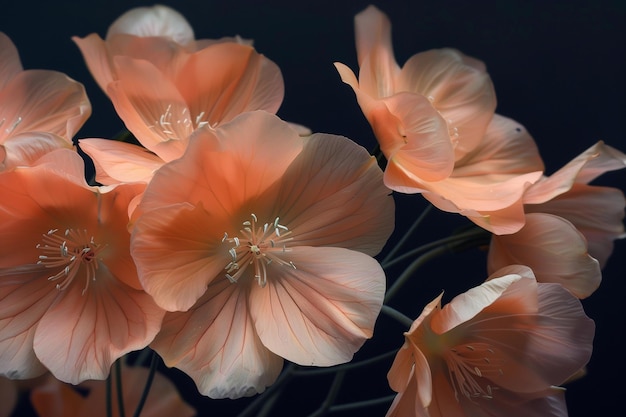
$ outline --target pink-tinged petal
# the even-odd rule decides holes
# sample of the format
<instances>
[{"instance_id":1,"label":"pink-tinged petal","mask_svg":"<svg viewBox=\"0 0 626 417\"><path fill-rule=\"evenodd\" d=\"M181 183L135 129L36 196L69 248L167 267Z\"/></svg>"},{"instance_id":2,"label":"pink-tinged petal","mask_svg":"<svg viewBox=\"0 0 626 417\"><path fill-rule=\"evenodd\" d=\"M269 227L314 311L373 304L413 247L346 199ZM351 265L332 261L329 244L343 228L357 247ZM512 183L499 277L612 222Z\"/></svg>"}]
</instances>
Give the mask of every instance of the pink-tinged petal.
<instances>
[{"instance_id":1,"label":"pink-tinged petal","mask_svg":"<svg viewBox=\"0 0 626 417\"><path fill-rule=\"evenodd\" d=\"M493 351L493 355L490 359L490 366L496 367L496 372L491 371L490 375L485 375L487 364L483 369L483 375L500 387L518 393L531 393L541 391L562 383L587 363L591 355L595 327L593 321L586 316L579 300L559 284L537 284L533 279L520 279L511 285L516 294L510 297L499 299L490 306L486 307L476 318L462 326L467 344L487 344ZM537 300L537 309L533 311L520 308L517 313L501 314L501 309L511 309L510 305L512 301L521 306L525 305L529 297ZM472 354L465 348L468 357Z\"/></svg>"},{"instance_id":2,"label":"pink-tinged petal","mask_svg":"<svg viewBox=\"0 0 626 417\"><path fill-rule=\"evenodd\" d=\"M352 87L355 92L359 89L359 83L353 71L343 63L335 62L334 65L338 72L342 81L346 84Z\"/></svg>"},{"instance_id":3,"label":"pink-tinged petal","mask_svg":"<svg viewBox=\"0 0 626 417\"><path fill-rule=\"evenodd\" d=\"M354 19L355 27L355 38L358 61L359 65L363 65L363 61L372 51L375 47L381 47L385 50L393 54L393 49L391 39L391 24L387 16L374 6L370 5L364 10L357 14Z\"/></svg>"},{"instance_id":4,"label":"pink-tinged petal","mask_svg":"<svg viewBox=\"0 0 626 417\"><path fill-rule=\"evenodd\" d=\"M145 289L161 307L169 311L186 311L205 293L206 287L224 268L231 258L225 245L221 245L221 238L225 232L224 219L217 219L209 215L201 205L196 207L182 203L151 211L139 218L132 231L131 249L138 271L140 281Z\"/></svg>"},{"instance_id":5,"label":"pink-tinged petal","mask_svg":"<svg viewBox=\"0 0 626 417\"><path fill-rule=\"evenodd\" d=\"M39 132L27 132L10 136L4 143L5 157L2 164L5 170L13 169L18 166L27 166L31 165L41 157L47 153L57 149L73 149L72 143L61 137L51 133Z\"/></svg>"},{"instance_id":6,"label":"pink-tinged petal","mask_svg":"<svg viewBox=\"0 0 626 417\"><path fill-rule=\"evenodd\" d=\"M93 33L84 38L75 36L71 38L80 50L90 72L94 79L99 85L103 92L107 93L107 86L117 77L114 73L112 60L108 53L106 44L99 35Z\"/></svg>"},{"instance_id":7,"label":"pink-tinged petal","mask_svg":"<svg viewBox=\"0 0 626 417\"><path fill-rule=\"evenodd\" d=\"M571 223L560 217L548 214L539 213L527 214L527 224L517 233L510 235L494 236L489 250L488 265L489 271L494 271L506 265L513 264L522 264L530 266L539 282L553 282L560 283L574 294L580 298L585 298L597 289L601 280L601 273L598 261L588 254L585 238Z\"/></svg>"},{"instance_id":8,"label":"pink-tinged petal","mask_svg":"<svg viewBox=\"0 0 626 417\"><path fill-rule=\"evenodd\" d=\"M169 7L161 5L156 5L151 7L140 7L134 8L126 12L116 19L108 29L106 37L107 41L112 36L118 34L129 34L141 37L167 37L182 45L190 44L194 39L194 31L182 14Z\"/></svg>"},{"instance_id":9,"label":"pink-tinged petal","mask_svg":"<svg viewBox=\"0 0 626 417\"><path fill-rule=\"evenodd\" d=\"M46 369L37 358L33 350L33 340L38 322L58 295L54 285L47 280L48 274L44 267L37 265L32 265L22 268L0 268L0 374L5 375L12 379L23 379L36 377L45 373Z\"/></svg>"},{"instance_id":10,"label":"pink-tinged petal","mask_svg":"<svg viewBox=\"0 0 626 417\"><path fill-rule=\"evenodd\" d=\"M397 85L397 78L401 72L400 68L396 62L392 50L389 50L382 46L376 46L365 58L361 64L359 70L359 89L374 99L379 99L388 97L400 91Z\"/></svg>"},{"instance_id":11,"label":"pink-tinged petal","mask_svg":"<svg viewBox=\"0 0 626 417\"><path fill-rule=\"evenodd\" d=\"M4 89L9 82L19 73L23 70L17 49L13 43L7 35L1 32L0 33L0 91Z\"/></svg>"},{"instance_id":12,"label":"pink-tinged petal","mask_svg":"<svg viewBox=\"0 0 626 417\"><path fill-rule=\"evenodd\" d=\"M224 276L209 285L204 296L186 313L167 313L161 331L151 346L161 355L167 365L176 367L182 370L193 378L202 394L214 398L237 398L263 392L265 388L275 381L282 368L283 360L264 347L257 335L250 315L247 298L248 288L239 284L230 283Z\"/></svg>"},{"instance_id":13,"label":"pink-tinged petal","mask_svg":"<svg viewBox=\"0 0 626 417\"><path fill-rule=\"evenodd\" d=\"M102 139L80 139L79 144L80 148L91 158L95 165L96 179L99 183L107 185L116 184L122 182L143 182L148 183L151 179L155 171L165 163L161 158L142 147L127 143L112 140Z\"/></svg>"},{"instance_id":14,"label":"pink-tinged petal","mask_svg":"<svg viewBox=\"0 0 626 417\"><path fill-rule=\"evenodd\" d=\"M415 417L432 417L432 416L419 400L417 394L417 384L415 378L411 377L405 390L397 394L385 416L386 417L404 417L408 416ZM413 374L413 369L410 374Z\"/></svg>"},{"instance_id":15,"label":"pink-tinged petal","mask_svg":"<svg viewBox=\"0 0 626 417\"><path fill-rule=\"evenodd\" d=\"M528 213L537 212L542 212L556 215L568 220L586 237L589 254L598 260L600 267L604 266L613 249L613 241L625 237L623 220L626 201L621 190L615 188L595 186L575 183L570 190L557 196L553 199L542 204L525 206Z\"/></svg>"},{"instance_id":16,"label":"pink-tinged petal","mask_svg":"<svg viewBox=\"0 0 626 417\"><path fill-rule=\"evenodd\" d=\"M0 118L3 122L0 137L0 143L4 142L8 136L26 132L37 131L53 133L62 137L69 141L91 114L91 106L87 98L84 88L81 84L58 72L45 70L28 70L15 75L7 86L0 93L0 100L3 104L0 114Z\"/></svg>"},{"instance_id":17,"label":"pink-tinged petal","mask_svg":"<svg viewBox=\"0 0 626 417\"><path fill-rule=\"evenodd\" d=\"M397 392L401 392L405 391L413 375L413 366L415 362L413 357L414 353L407 340L396 354L396 355L387 376L390 387Z\"/></svg>"},{"instance_id":18,"label":"pink-tinged petal","mask_svg":"<svg viewBox=\"0 0 626 417\"><path fill-rule=\"evenodd\" d=\"M545 177L529 188L524 197L524 204L539 204L544 203L566 192L576 183L586 184L606 172L626 168L626 155L602 142L598 142L549 177Z\"/></svg>"},{"instance_id":19,"label":"pink-tinged petal","mask_svg":"<svg viewBox=\"0 0 626 417\"><path fill-rule=\"evenodd\" d=\"M522 125L511 119L495 114L488 126L483 139L475 149L456 162L453 177L470 177L489 176L496 182L498 177L502 177L532 173L540 173L544 171L544 165L534 140Z\"/></svg>"},{"instance_id":20,"label":"pink-tinged petal","mask_svg":"<svg viewBox=\"0 0 626 417\"><path fill-rule=\"evenodd\" d=\"M146 61L117 56L114 60L118 76L118 80L108 85L107 90L118 114L124 122L127 128L131 131L141 144L167 162L181 157L188 143L188 137L193 131L186 102L172 83L152 64Z\"/></svg>"},{"instance_id":21,"label":"pink-tinged petal","mask_svg":"<svg viewBox=\"0 0 626 417\"><path fill-rule=\"evenodd\" d=\"M393 229L394 202L388 190L382 182L382 173L375 160L365 149L344 137L322 134L315 134L305 140L303 150L289 167L278 185L280 189L275 206L282 208L274 214L292 231L295 238L288 246L337 246L359 251L374 256L382 249Z\"/></svg>"},{"instance_id":22,"label":"pink-tinged petal","mask_svg":"<svg viewBox=\"0 0 626 417\"><path fill-rule=\"evenodd\" d=\"M262 55L256 52L252 47L235 43L219 43L192 54L178 73L174 83L189 106L190 116L197 119L194 123L207 123L212 126L230 121L238 115L247 111L264 110L274 114L278 109L284 97L284 85L281 72L277 65Z\"/></svg>"},{"instance_id":23,"label":"pink-tinged petal","mask_svg":"<svg viewBox=\"0 0 626 417\"><path fill-rule=\"evenodd\" d=\"M83 293L83 285L74 285L65 289L41 319L36 329L33 346L37 356L56 378L74 384L87 379L106 379L113 362L128 352L141 349L149 344L159 330L165 312L157 306L149 295L140 290L135 290L119 282L110 273L106 265L100 262L94 280Z\"/></svg>"},{"instance_id":24,"label":"pink-tinged petal","mask_svg":"<svg viewBox=\"0 0 626 417\"><path fill-rule=\"evenodd\" d=\"M474 318L486 308L492 305L491 310L500 314L505 313L513 313L520 310L533 311L537 310L537 302L531 297L525 299L519 296L519 292L513 284L525 277L534 283L534 276L528 267L515 266L503 269L494 272L498 279L492 279L457 296L452 300L436 315L432 318L431 325L434 332L441 334L448 332L460 325ZM497 308L492 306L498 300ZM506 303L501 298L507 299ZM505 308L504 312L501 308Z\"/></svg>"},{"instance_id":25,"label":"pink-tinged petal","mask_svg":"<svg viewBox=\"0 0 626 417\"><path fill-rule=\"evenodd\" d=\"M186 201L194 205L202 202L205 210L220 219L230 218L227 229L240 230L242 221L249 219L251 211L263 219L263 213L253 211L259 209L248 206L249 201L260 196L266 201L263 205L268 206L267 201L272 201L267 195L268 190L282 177L289 166L302 150L304 140L287 124L274 115L261 111L244 113L227 124L216 129L200 129L195 133L183 158L170 162L157 171L148 187L140 208L145 211L165 205Z\"/></svg>"},{"instance_id":26,"label":"pink-tinged petal","mask_svg":"<svg viewBox=\"0 0 626 417\"><path fill-rule=\"evenodd\" d=\"M468 59L458 51L451 49L437 49L416 54L409 59L403 67L397 81L397 91L406 91L420 94L428 98L448 123L452 139L456 141L455 150L458 158L473 150L480 142L494 113L496 105L496 96L491 80L483 65L478 65L476 59Z\"/></svg>"},{"instance_id":27,"label":"pink-tinged petal","mask_svg":"<svg viewBox=\"0 0 626 417\"><path fill-rule=\"evenodd\" d=\"M287 252L285 257L294 264L295 268L285 265L269 265L267 287L252 285L249 304L255 327L262 342L268 349L290 361L307 366L329 366L347 362L366 340L372 336L374 324L381 307L385 288L385 278L383 270L374 259L361 253L341 248L296 247Z\"/></svg>"}]
</instances>

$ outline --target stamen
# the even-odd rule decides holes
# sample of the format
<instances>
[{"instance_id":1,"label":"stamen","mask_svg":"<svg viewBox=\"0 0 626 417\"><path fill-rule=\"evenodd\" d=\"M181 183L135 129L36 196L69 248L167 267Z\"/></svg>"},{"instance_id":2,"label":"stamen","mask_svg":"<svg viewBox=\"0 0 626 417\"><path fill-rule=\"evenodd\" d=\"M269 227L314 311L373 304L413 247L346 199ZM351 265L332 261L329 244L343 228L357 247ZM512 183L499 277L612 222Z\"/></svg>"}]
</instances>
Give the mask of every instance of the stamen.
<instances>
[{"instance_id":1,"label":"stamen","mask_svg":"<svg viewBox=\"0 0 626 417\"><path fill-rule=\"evenodd\" d=\"M267 266L274 263L296 269L295 264L291 261L282 259L288 251L286 243L292 240L291 233L287 227L279 223L280 218L276 217L273 222L264 223L263 226L257 226L259 220L255 214L251 212L251 220L247 220L242 223L243 227L240 231L240 235L230 238L227 232L223 234L222 243L228 243L232 245L228 251L232 260L225 267L227 279L232 283L237 282L250 265L253 269L253 277L259 286L266 287L268 279L268 270Z\"/></svg>"}]
</instances>

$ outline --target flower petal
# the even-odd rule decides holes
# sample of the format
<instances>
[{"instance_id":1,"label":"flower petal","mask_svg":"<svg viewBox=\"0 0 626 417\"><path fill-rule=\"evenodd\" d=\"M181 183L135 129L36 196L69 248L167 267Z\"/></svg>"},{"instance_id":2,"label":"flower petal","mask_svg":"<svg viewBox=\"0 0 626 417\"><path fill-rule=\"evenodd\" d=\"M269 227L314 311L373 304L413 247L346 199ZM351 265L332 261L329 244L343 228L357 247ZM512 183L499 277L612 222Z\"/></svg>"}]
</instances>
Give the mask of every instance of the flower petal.
<instances>
[{"instance_id":1,"label":"flower petal","mask_svg":"<svg viewBox=\"0 0 626 417\"><path fill-rule=\"evenodd\" d=\"M504 266L512 264L522 264L530 266L539 282L553 282L560 283L580 298L585 298L597 289L601 280L601 273L598 261L588 254L585 238L570 222L560 217L543 213L532 213L527 215L526 225L517 233L509 235L493 236L489 252L488 265L489 271L494 271Z\"/></svg>"},{"instance_id":2,"label":"flower petal","mask_svg":"<svg viewBox=\"0 0 626 417\"><path fill-rule=\"evenodd\" d=\"M34 349L37 356L56 378L74 384L89 379L106 379L113 362L128 352L141 349L148 345L159 330L165 312L158 308L150 296L142 291L133 289L119 282L108 270L105 264L101 263L94 281L83 294L82 285L73 285L64 290L41 319L34 336Z\"/></svg>"},{"instance_id":3,"label":"flower petal","mask_svg":"<svg viewBox=\"0 0 626 417\"><path fill-rule=\"evenodd\" d=\"M51 151L62 148L69 149L73 148L72 144L65 139L52 133L38 132L28 132L10 136L4 143L5 158L3 162L4 169L7 170L20 166L30 166L42 156Z\"/></svg>"},{"instance_id":4,"label":"flower petal","mask_svg":"<svg viewBox=\"0 0 626 417\"><path fill-rule=\"evenodd\" d=\"M13 43L7 35L1 32L0 33L0 91L4 89L16 75L22 71L23 69L17 49Z\"/></svg>"},{"instance_id":5,"label":"flower petal","mask_svg":"<svg viewBox=\"0 0 626 417\"><path fill-rule=\"evenodd\" d=\"M161 158L142 147L131 144L113 140L101 139L81 139L79 142L80 147L92 160L95 166L96 176L96 181L102 184L108 185L123 182L144 182L148 183L151 179L155 171L165 163Z\"/></svg>"},{"instance_id":6,"label":"flower petal","mask_svg":"<svg viewBox=\"0 0 626 417\"><path fill-rule=\"evenodd\" d=\"M385 288L385 277L381 267L374 259L361 253L340 248L295 247L286 254L297 268L281 265L269 265L268 270L268 285L264 288L253 285L250 294L250 312L260 339L268 349L290 361L307 366L329 366L347 362L366 340L372 336L374 324L381 307Z\"/></svg>"},{"instance_id":7,"label":"flower petal","mask_svg":"<svg viewBox=\"0 0 626 417\"><path fill-rule=\"evenodd\" d=\"M182 370L194 379L201 393L212 398L237 398L263 392L278 376L282 367L283 360L265 348L257 336L248 308L246 287L231 283L223 277L210 283L203 297L186 313L168 313L163 323L161 331L151 346L159 353L169 367L174 366Z\"/></svg>"}]
</instances>

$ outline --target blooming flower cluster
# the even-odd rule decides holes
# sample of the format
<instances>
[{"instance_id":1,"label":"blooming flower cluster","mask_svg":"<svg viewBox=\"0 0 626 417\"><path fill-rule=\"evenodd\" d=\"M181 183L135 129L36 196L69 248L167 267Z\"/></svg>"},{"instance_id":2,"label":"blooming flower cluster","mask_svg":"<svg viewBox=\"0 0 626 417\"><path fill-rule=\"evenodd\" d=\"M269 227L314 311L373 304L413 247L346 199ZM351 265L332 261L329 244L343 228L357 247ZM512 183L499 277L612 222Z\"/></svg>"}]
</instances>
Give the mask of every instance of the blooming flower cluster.
<instances>
[{"instance_id":1,"label":"blooming flower cluster","mask_svg":"<svg viewBox=\"0 0 626 417\"><path fill-rule=\"evenodd\" d=\"M591 355L595 327L580 303L597 289L615 240L625 237L623 221L626 201L621 190L591 184L601 173L626 168L626 155L601 141L549 176L534 140L521 124L496 112L496 93L484 63L451 48L416 53L401 67L394 57L389 18L373 5L355 15L358 76L345 64L335 63L340 79L350 87L380 146L372 153L345 136L316 132L277 117L285 92L280 68L241 37L197 40L187 20L172 8L157 6L132 9L112 23L104 39L96 34L73 38L95 80L112 103L129 133L120 139L74 137L92 112L83 85L55 71L23 70L15 45L0 32L0 367L3 404L10 414L18 389L11 380L29 380L32 405L39 416L77 416L96 408L101 415L128 415L141 409L150 416L195 414L165 375L156 371L160 361L192 378L200 394L214 399L250 397L285 383L295 366L340 372L374 333L380 311L398 319L407 329L387 376L392 391L387 416L567 416L563 385L583 373ZM485 245L487 280L444 303L441 293L413 321L387 303L420 265L419 248L400 258L413 260L400 277L390 275L378 257L396 227L394 194L421 194L434 208L468 218L472 228L449 238L453 247ZM95 177L88 182L79 147L95 165ZM153 355L150 369L141 366L146 353Z\"/></svg>"}]
</instances>

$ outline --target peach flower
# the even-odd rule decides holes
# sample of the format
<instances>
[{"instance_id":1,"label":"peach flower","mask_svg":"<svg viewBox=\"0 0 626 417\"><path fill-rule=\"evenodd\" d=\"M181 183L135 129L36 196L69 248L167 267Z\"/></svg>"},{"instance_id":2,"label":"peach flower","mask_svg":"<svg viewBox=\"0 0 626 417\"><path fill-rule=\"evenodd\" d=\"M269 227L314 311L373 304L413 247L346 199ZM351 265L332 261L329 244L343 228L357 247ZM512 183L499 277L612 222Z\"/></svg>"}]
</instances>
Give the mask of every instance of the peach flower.
<instances>
[{"instance_id":1,"label":"peach flower","mask_svg":"<svg viewBox=\"0 0 626 417\"><path fill-rule=\"evenodd\" d=\"M32 163L45 153L58 148L72 148L72 138L91 113L91 107L82 85L59 72L46 70L23 70L17 50L12 42L5 34L0 32L0 171Z\"/></svg>"},{"instance_id":2,"label":"peach flower","mask_svg":"<svg viewBox=\"0 0 626 417\"><path fill-rule=\"evenodd\" d=\"M532 268L540 282L557 282L562 284L578 297L585 298L597 289L601 280L601 271L613 249L613 240L625 237L623 220L626 201L622 192L616 188L587 185L604 172L626 168L626 155L599 141L565 166L549 177L545 176L539 181L529 187L523 198L527 224L518 232L510 235L493 236L488 257L488 267L490 272L513 263L524 263Z\"/></svg>"},{"instance_id":3,"label":"peach flower","mask_svg":"<svg viewBox=\"0 0 626 417\"><path fill-rule=\"evenodd\" d=\"M160 168L153 178L137 211L142 214L135 224L130 244L143 286L168 313L152 347L164 358L166 365L180 368L194 379L202 394L215 398L248 396L262 391L277 378L284 359L303 365L326 366L347 362L371 334L383 300L385 277L381 266L371 257L378 253L393 230L394 204L382 182L382 172L367 151L344 137L322 134L301 138L293 127L268 113L259 111L243 114L217 129L199 129L183 157Z\"/></svg>"},{"instance_id":4,"label":"peach flower","mask_svg":"<svg viewBox=\"0 0 626 417\"><path fill-rule=\"evenodd\" d=\"M35 388L31 393L31 401L36 412L39 417L81 417L85 416L96 417L106 417L106 381L84 381L78 388L82 391L87 391L86 395L80 393L70 386L50 376L46 383ZM190 417L196 415L195 410L184 402L173 383L157 371L154 376L146 401L141 413L141 417ZM125 416L133 416L142 394L148 377L149 372L147 368L122 366L122 387ZM116 395L117 389L116 380L112 379L111 411L113 417L119 417L119 408Z\"/></svg>"},{"instance_id":5,"label":"peach flower","mask_svg":"<svg viewBox=\"0 0 626 417\"><path fill-rule=\"evenodd\" d=\"M214 126L227 122L240 113L253 110L264 110L275 113L281 104L284 93L282 74L275 63L255 51L253 47L231 38L214 41L194 41L192 28L180 14L163 6L140 8L129 11L112 24L104 41L96 33L83 38L73 37L79 47L93 76L112 101L118 114L140 143L154 155L137 146L123 145L118 142L101 139L84 139L80 141L81 148L95 161L98 181L104 184L134 181L149 181L156 167L182 156L192 132L205 125Z\"/></svg>"},{"instance_id":6,"label":"peach flower","mask_svg":"<svg viewBox=\"0 0 626 417\"><path fill-rule=\"evenodd\" d=\"M496 102L493 86L483 63L451 49L432 50L413 55L401 69L395 60L391 43L391 26L387 17L374 6L370 6L355 17L356 44L359 66L359 79L343 64L335 63L343 81L352 87L363 112L371 125L387 161L384 177L385 184L392 190L404 193L420 193L440 209L463 214L481 226L495 233L513 233L525 223L521 197L527 185L539 179L543 170L543 164L533 140L523 127L514 121L494 114Z\"/></svg>"},{"instance_id":7,"label":"peach flower","mask_svg":"<svg viewBox=\"0 0 626 417\"><path fill-rule=\"evenodd\" d=\"M131 184L105 188L90 187L85 183L83 160L75 151L60 149L46 154L31 167L19 167L0 175L0 193L3 197L0 207L0 373L16 380L42 375L47 369L60 380L75 383L88 379L104 379L108 374L111 363L125 353L145 347L158 332L164 313L141 288L129 249L130 235L127 229L129 203L146 185Z\"/></svg>"},{"instance_id":8,"label":"peach flower","mask_svg":"<svg viewBox=\"0 0 626 417\"><path fill-rule=\"evenodd\" d=\"M561 394L552 387L561 384L585 365L590 358L595 327L593 321L586 316L579 300L558 284L538 284L529 267L514 265L498 270L484 283L456 297L441 309L442 294L427 306L405 335L406 341L398 353L388 375L390 386L399 393L394 400L386 416L455 417L486 417L491 416L530 417L567 416Z\"/></svg>"}]
</instances>

